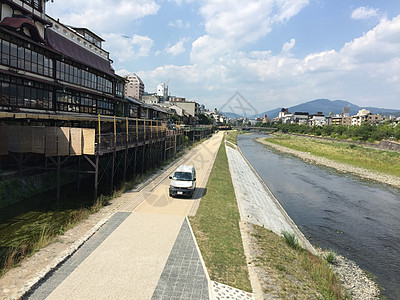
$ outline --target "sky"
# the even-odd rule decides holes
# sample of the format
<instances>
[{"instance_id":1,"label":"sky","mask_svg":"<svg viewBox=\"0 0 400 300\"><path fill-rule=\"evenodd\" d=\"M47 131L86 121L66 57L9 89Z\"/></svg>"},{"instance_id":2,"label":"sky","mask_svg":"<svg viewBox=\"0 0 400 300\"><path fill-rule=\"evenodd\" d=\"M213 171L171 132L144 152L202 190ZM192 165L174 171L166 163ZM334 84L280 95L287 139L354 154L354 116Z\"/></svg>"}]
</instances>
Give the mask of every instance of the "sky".
<instances>
[{"instance_id":1,"label":"sky","mask_svg":"<svg viewBox=\"0 0 400 300\"><path fill-rule=\"evenodd\" d=\"M157 84L168 81L170 95L197 101L210 109L227 107L227 103L238 95L258 113L272 109L291 106L316 99L345 100L360 106L400 109L400 0L394 0L165 0L55 0L46 4L46 13L64 24L76 27L86 27L104 39L103 48L109 52L114 70L121 76L136 73L145 84L145 91L151 93L156 92Z\"/></svg>"}]
</instances>

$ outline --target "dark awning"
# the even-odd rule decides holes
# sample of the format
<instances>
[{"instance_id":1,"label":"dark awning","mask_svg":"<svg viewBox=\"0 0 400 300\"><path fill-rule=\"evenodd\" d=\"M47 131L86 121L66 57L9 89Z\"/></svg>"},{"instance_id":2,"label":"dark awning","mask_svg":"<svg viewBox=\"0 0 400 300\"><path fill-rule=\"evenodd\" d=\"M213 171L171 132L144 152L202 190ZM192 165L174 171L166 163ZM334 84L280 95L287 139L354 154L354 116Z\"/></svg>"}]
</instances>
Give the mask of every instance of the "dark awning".
<instances>
[{"instance_id":1,"label":"dark awning","mask_svg":"<svg viewBox=\"0 0 400 300\"><path fill-rule=\"evenodd\" d=\"M18 17L6 17L0 22L0 26L5 26L3 27L14 29L14 30L26 28L29 32L30 34L32 39L37 42L43 43L45 44L46 42L40 35L38 28L32 20L28 18Z\"/></svg>"}]
</instances>

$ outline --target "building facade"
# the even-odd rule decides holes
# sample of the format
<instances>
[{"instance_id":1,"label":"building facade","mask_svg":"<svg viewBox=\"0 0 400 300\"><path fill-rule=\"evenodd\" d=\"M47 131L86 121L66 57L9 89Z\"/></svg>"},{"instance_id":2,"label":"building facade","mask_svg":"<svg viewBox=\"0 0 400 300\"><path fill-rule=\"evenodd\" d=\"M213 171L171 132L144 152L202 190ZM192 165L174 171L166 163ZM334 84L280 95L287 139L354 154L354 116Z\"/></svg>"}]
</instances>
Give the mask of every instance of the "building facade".
<instances>
[{"instance_id":1,"label":"building facade","mask_svg":"<svg viewBox=\"0 0 400 300\"><path fill-rule=\"evenodd\" d=\"M1 48L0 59L0 110L22 112L71 113L113 115L122 115L124 102L124 79L116 75L112 68L109 53L101 48L102 39L88 29L82 28L75 28L64 25L45 14L45 5L47 1L41 0L26 0L14 1L5 0L1 2L0 17L0 44Z\"/></svg>"},{"instance_id":2,"label":"building facade","mask_svg":"<svg viewBox=\"0 0 400 300\"><path fill-rule=\"evenodd\" d=\"M200 104L194 101L180 101L174 102L170 101L170 103L177 106L182 108L183 109L188 113L194 117L197 117L200 113Z\"/></svg>"},{"instance_id":3,"label":"building facade","mask_svg":"<svg viewBox=\"0 0 400 300\"><path fill-rule=\"evenodd\" d=\"M124 93L126 97L129 97L134 98L141 101L143 97L145 87L143 81L134 73L135 74L124 76L127 81L127 82L125 86L125 91Z\"/></svg>"}]
</instances>

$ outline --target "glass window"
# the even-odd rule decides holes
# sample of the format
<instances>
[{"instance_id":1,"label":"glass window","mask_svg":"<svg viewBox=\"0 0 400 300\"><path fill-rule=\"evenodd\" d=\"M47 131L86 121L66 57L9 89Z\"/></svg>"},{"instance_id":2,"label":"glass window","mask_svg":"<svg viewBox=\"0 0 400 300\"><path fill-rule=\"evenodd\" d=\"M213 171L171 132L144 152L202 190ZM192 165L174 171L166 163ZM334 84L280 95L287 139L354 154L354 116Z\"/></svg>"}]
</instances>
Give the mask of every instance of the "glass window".
<instances>
[{"instance_id":1,"label":"glass window","mask_svg":"<svg viewBox=\"0 0 400 300\"><path fill-rule=\"evenodd\" d=\"M31 107L31 94L30 92L31 88L27 86L25 86L24 89L24 106L27 107Z\"/></svg>"},{"instance_id":2,"label":"glass window","mask_svg":"<svg viewBox=\"0 0 400 300\"><path fill-rule=\"evenodd\" d=\"M14 84L10 84L10 105L15 106L16 106L17 90L17 86Z\"/></svg>"},{"instance_id":3,"label":"glass window","mask_svg":"<svg viewBox=\"0 0 400 300\"><path fill-rule=\"evenodd\" d=\"M18 55L17 45L16 45L13 43L11 43L10 46L10 66L14 67L18 67L18 59L17 55Z\"/></svg>"},{"instance_id":4,"label":"glass window","mask_svg":"<svg viewBox=\"0 0 400 300\"><path fill-rule=\"evenodd\" d=\"M9 53L10 51L9 46L10 48L10 43L6 41L3 40L2 43L2 64L9 65Z\"/></svg>"},{"instance_id":5,"label":"glass window","mask_svg":"<svg viewBox=\"0 0 400 300\"><path fill-rule=\"evenodd\" d=\"M32 51L32 72L37 73L38 71L38 53L34 51Z\"/></svg>"},{"instance_id":6,"label":"glass window","mask_svg":"<svg viewBox=\"0 0 400 300\"><path fill-rule=\"evenodd\" d=\"M3 105L10 105L10 88L9 83L5 82L2 82L1 85L1 92L0 103Z\"/></svg>"},{"instance_id":7,"label":"glass window","mask_svg":"<svg viewBox=\"0 0 400 300\"><path fill-rule=\"evenodd\" d=\"M25 70L30 71L31 71L32 67L31 64L32 58L32 54L30 49L25 49Z\"/></svg>"},{"instance_id":8,"label":"glass window","mask_svg":"<svg viewBox=\"0 0 400 300\"><path fill-rule=\"evenodd\" d=\"M20 46L19 48L18 46L18 68L23 69L25 69L24 54L24 48Z\"/></svg>"}]
</instances>

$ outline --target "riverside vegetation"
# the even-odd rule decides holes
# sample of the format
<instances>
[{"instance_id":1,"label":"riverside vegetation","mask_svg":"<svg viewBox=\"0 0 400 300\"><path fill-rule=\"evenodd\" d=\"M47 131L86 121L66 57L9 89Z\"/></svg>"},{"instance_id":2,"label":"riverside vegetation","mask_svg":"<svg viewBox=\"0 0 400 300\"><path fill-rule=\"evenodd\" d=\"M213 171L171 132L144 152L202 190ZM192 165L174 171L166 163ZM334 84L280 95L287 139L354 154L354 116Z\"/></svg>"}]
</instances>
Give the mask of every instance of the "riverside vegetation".
<instances>
[{"instance_id":1,"label":"riverside vegetation","mask_svg":"<svg viewBox=\"0 0 400 300\"><path fill-rule=\"evenodd\" d=\"M400 127L393 123L389 122L388 123L375 125L365 121L361 126L357 125L349 126L339 125L312 126L301 124L279 124L279 123L270 125L266 124L265 126L273 126L283 133L295 133L304 134L342 139L350 139L354 141L366 141L371 142L380 141L384 139L400 140Z\"/></svg>"},{"instance_id":2,"label":"riverside vegetation","mask_svg":"<svg viewBox=\"0 0 400 300\"><path fill-rule=\"evenodd\" d=\"M207 184L207 193L202 199L196 216L190 218L191 224L211 279L247 291L251 291L246 261L239 226L240 217L231 179L224 142L222 142ZM289 234L285 239L260 226L252 225L252 242L257 254L254 263L260 269L265 270L261 280L273 281L274 291L280 298L313 299L347 299L346 293L326 260L313 255L299 247L296 239ZM269 295L272 291L270 285L262 284L264 293ZM230 132L226 137L236 144L236 133Z\"/></svg>"},{"instance_id":3,"label":"riverside vegetation","mask_svg":"<svg viewBox=\"0 0 400 300\"><path fill-rule=\"evenodd\" d=\"M386 174L400 177L400 153L396 152L387 151L368 148L354 144L344 143L337 141L317 140L304 136L295 136L284 134L274 134L273 137L267 138L268 142L300 151L309 153L313 155L323 157L335 161L351 165L357 167Z\"/></svg>"}]
</instances>

